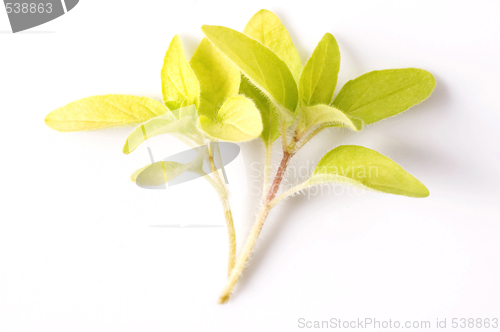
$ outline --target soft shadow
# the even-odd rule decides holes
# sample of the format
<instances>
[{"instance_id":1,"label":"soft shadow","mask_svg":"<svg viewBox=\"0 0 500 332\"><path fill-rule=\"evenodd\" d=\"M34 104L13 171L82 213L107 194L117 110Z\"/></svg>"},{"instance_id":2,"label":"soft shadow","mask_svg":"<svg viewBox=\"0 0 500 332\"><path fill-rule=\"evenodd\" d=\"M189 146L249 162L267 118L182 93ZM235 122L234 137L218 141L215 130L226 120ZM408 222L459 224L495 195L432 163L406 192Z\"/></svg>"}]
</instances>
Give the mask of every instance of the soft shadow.
<instances>
[{"instance_id":1,"label":"soft shadow","mask_svg":"<svg viewBox=\"0 0 500 332\"><path fill-rule=\"evenodd\" d=\"M367 132L374 130L384 132L384 127L391 128L397 127L399 123L407 128L410 127L415 138L415 132L420 132L424 135L428 132L439 130L447 125L448 121L446 121L450 115L450 107L447 107L451 99L449 91L445 83L441 80L439 75L433 74L437 82L435 90L429 98L420 104L401 114L383 121L378 129L377 123L371 125L366 128ZM397 159L398 163L409 165L413 168L419 168L426 169L432 167L433 171L445 170L448 172L458 166L452 156L448 151L443 151L442 145L431 146L422 142L406 139L403 134L398 133L399 139L395 140L390 134L383 134L379 137L382 146L383 152L392 158ZM412 124L416 125L416 128L411 128ZM434 166L439 164L439 169Z\"/></svg>"},{"instance_id":2,"label":"soft shadow","mask_svg":"<svg viewBox=\"0 0 500 332\"><path fill-rule=\"evenodd\" d=\"M180 36L185 50L186 56L189 60L193 55L200 42L199 38L196 37L192 35L182 33L178 35Z\"/></svg>"},{"instance_id":3,"label":"soft shadow","mask_svg":"<svg viewBox=\"0 0 500 332\"><path fill-rule=\"evenodd\" d=\"M295 30L295 25L288 21L288 16L283 11L278 8L272 10L272 12L276 14L283 24L289 33L291 37L293 43L299 54L299 56L303 65L307 62L312 53L312 52L303 47L299 41L297 34Z\"/></svg>"},{"instance_id":4,"label":"soft shadow","mask_svg":"<svg viewBox=\"0 0 500 332\"><path fill-rule=\"evenodd\" d=\"M245 241L250 231L259 209L261 205L263 180L264 154L264 146L261 140L259 139L244 144L240 144L241 152L245 169L246 178L248 189L247 193L244 198L245 202L243 206L244 211L242 215L241 225L243 229L240 230L237 235L241 235L241 239ZM273 151L273 154L279 154L279 151ZM273 176L273 172L271 169L271 177Z\"/></svg>"},{"instance_id":5,"label":"soft shadow","mask_svg":"<svg viewBox=\"0 0 500 332\"><path fill-rule=\"evenodd\" d=\"M339 76L336 88L336 94L342 87L346 82L355 78L369 71L363 66L363 62L359 60L359 57L353 52L351 47L348 41L341 36L335 36L339 46L341 57L341 63L340 67Z\"/></svg>"},{"instance_id":6,"label":"soft shadow","mask_svg":"<svg viewBox=\"0 0 500 332\"><path fill-rule=\"evenodd\" d=\"M413 121L421 118L430 123L436 123L436 115L443 116L446 109L448 112L447 107L451 100L451 93L444 80L439 74L432 72L432 74L436 80L436 86L431 95L426 100L419 104L400 114L386 120L381 120L385 122L392 120L392 119L411 123ZM440 126L446 126L446 123ZM369 127L376 126L375 124Z\"/></svg>"},{"instance_id":7,"label":"soft shadow","mask_svg":"<svg viewBox=\"0 0 500 332\"><path fill-rule=\"evenodd\" d=\"M15 35L22 34L47 34L58 33L55 31L22 31L15 33L11 32L13 31L7 30L9 31L0 31L0 34L11 34Z\"/></svg>"},{"instance_id":8,"label":"soft shadow","mask_svg":"<svg viewBox=\"0 0 500 332\"><path fill-rule=\"evenodd\" d=\"M438 83L431 97L419 105L395 117L383 121L383 123L375 124L366 127L360 132L353 132L346 129L328 128L308 143L306 148L299 152L297 159L317 160L329 150L337 146L353 139L358 135L362 135L360 142L362 146L365 139L369 139L372 134L376 133L385 153L396 159L403 164L412 165L412 168L431 169L435 172L442 173L456 167L456 163L451 156L431 147L420 145L419 142L395 140L391 138L391 134L384 131L384 126L395 127L399 121L413 123L424 128L423 132L427 131L427 125L435 122L436 112L440 112L441 120L448 117L448 114L442 115L450 99L450 94L444 82L440 80L440 76L433 73ZM238 283L238 289L245 289L248 283L254 276L255 271L260 268L269 252L276 249L274 246L281 236L290 235L284 230L289 226L288 222L306 204L310 203L306 195L299 195L291 198L284 203L285 207L279 206L272 210L264 226L262 236L258 241L254 251L244 273ZM252 201L247 207L247 215L254 216L254 210L248 209L254 205ZM244 159L253 159L252 153L247 152ZM437 164L441 166L438 170L433 166ZM332 202L330 207L334 208L336 203ZM248 199L253 200L252 196L248 195Z\"/></svg>"},{"instance_id":9,"label":"soft shadow","mask_svg":"<svg viewBox=\"0 0 500 332\"><path fill-rule=\"evenodd\" d=\"M238 290L246 288L248 282L254 277L254 273L259 269L269 253L275 249L276 244L281 236L287 236L285 228L290 226L289 221L296 212L303 208L304 204L310 203L306 195L299 195L289 199L282 205L286 205L284 208L280 205L272 210L263 228L263 236L258 240L248 264L238 283Z\"/></svg>"}]
</instances>

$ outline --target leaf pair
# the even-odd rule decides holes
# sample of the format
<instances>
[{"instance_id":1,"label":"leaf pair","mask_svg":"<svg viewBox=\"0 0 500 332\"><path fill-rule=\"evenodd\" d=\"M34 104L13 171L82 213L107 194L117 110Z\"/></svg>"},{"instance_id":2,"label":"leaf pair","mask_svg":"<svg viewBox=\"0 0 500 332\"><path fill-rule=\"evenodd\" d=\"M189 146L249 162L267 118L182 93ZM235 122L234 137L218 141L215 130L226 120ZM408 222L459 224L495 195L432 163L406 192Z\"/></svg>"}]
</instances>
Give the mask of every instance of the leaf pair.
<instances>
[{"instance_id":1,"label":"leaf pair","mask_svg":"<svg viewBox=\"0 0 500 332\"><path fill-rule=\"evenodd\" d=\"M259 136L262 131L262 120L259 112L251 100L242 95L238 95L240 86L240 70L230 61L205 38L201 41L190 62L191 66L199 81L201 89L201 99L198 111L201 127L205 133L214 138L220 140L234 142L250 140Z\"/></svg>"},{"instance_id":2,"label":"leaf pair","mask_svg":"<svg viewBox=\"0 0 500 332\"><path fill-rule=\"evenodd\" d=\"M124 126L151 121L133 131L124 148L125 154L133 151L139 143L148 137L164 133L171 133L193 135L192 125L187 134L184 130L189 120L198 125L198 116L191 116L178 118L173 113L178 109L193 105L198 111L201 129L210 137L221 140L233 141L244 141L258 137L262 131L261 115L251 100L239 95L240 81L240 71L206 39L202 40L189 64L186 59L180 38L175 35L166 53L161 73L163 101L165 105L149 98L124 95L116 95L94 96L73 102L50 113L46 118L46 125L60 131L73 131L97 129L116 126ZM151 132L143 139L138 139L138 133L146 129Z\"/></svg>"},{"instance_id":3,"label":"leaf pair","mask_svg":"<svg viewBox=\"0 0 500 332\"><path fill-rule=\"evenodd\" d=\"M175 36L167 51L162 72L162 87L165 104L177 107L193 104L197 106L200 127L207 135L215 139L235 142L248 140L259 136L262 130L262 125L259 112L251 101L242 96L238 96L240 83L240 71L205 38L201 41L190 62L186 60L180 38Z\"/></svg>"},{"instance_id":4,"label":"leaf pair","mask_svg":"<svg viewBox=\"0 0 500 332\"><path fill-rule=\"evenodd\" d=\"M262 138L267 145L270 138L273 142L279 135L279 126L276 126L274 112L278 112L283 120L287 125L294 121L299 113L306 113L301 120L303 126L310 127L322 121L341 123L356 129L355 125L342 112L327 106L331 101L337 80L340 57L337 44L332 34L326 34L311 58L303 69L297 52L286 29L276 15L266 10L261 10L252 17L246 26L242 34L231 29L215 26L203 26L202 29L206 36L227 56L236 64L251 83L244 83L243 93L258 102L262 114L264 126L264 134ZM313 106L323 104L319 109L315 108L300 109L297 113L297 106ZM254 93L253 85L261 90L264 96Z\"/></svg>"},{"instance_id":5,"label":"leaf pair","mask_svg":"<svg viewBox=\"0 0 500 332\"><path fill-rule=\"evenodd\" d=\"M306 131L317 125L349 127L354 130L360 130L364 124L370 124L402 112L426 99L434 89L435 81L431 74L424 70L411 68L376 71L368 73L348 82L332 102L340 66L340 54L338 45L334 37L328 33L324 35L302 70L300 59L288 33L279 19L272 13L266 10L261 10L252 17L244 29L243 34L228 28L217 26L203 26L202 30L212 43L234 63L251 82L247 83L243 81L240 91L254 100L262 113L264 129L262 138L267 145L269 140L279 137L279 126L276 126L274 112L278 112L283 123L290 124L300 115L299 130ZM262 95L255 92L253 86L261 91Z\"/></svg>"},{"instance_id":6,"label":"leaf pair","mask_svg":"<svg viewBox=\"0 0 500 332\"><path fill-rule=\"evenodd\" d=\"M255 86L271 100L273 105L284 119L291 122L295 116L293 114L296 108L298 99L298 94L296 82L287 65L273 51L256 40L249 37L243 34L228 28L216 26L203 26L202 29L205 34L215 46L227 56Z\"/></svg>"},{"instance_id":7,"label":"leaf pair","mask_svg":"<svg viewBox=\"0 0 500 332\"><path fill-rule=\"evenodd\" d=\"M279 59L283 61L290 71L295 81L299 81L302 70L301 60L288 32L276 15L267 10L261 10L252 17L244 28L243 33L249 37L254 39L275 53ZM242 81L239 92L254 100L262 115L263 129L261 137L266 145L272 144L280 135L280 129L279 116L275 107L269 98L254 85L246 76ZM287 111L280 108L285 118L293 120L294 116ZM292 93L295 93L292 82L288 82L292 89Z\"/></svg>"},{"instance_id":8,"label":"leaf pair","mask_svg":"<svg viewBox=\"0 0 500 332\"><path fill-rule=\"evenodd\" d=\"M307 62L300 78L299 87L300 104L302 105L300 121L297 129L301 132L306 132L311 128L319 125L348 127L355 131L361 130L361 123L353 119L338 109L330 106L337 83L338 75L340 67L340 53L338 45L333 35L326 33L318 44L312 55Z\"/></svg>"},{"instance_id":9,"label":"leaf pair","mask_svg":"<svg viewBox=\"0 0 500 332\"><path fill-rule=\"evenodd\" d=\"M123 150L126 154L131 152L141 143L150 137L166 133L184 136L196 146L204 144L205 134L216 139L231 141L241 141L256 138L262 130L260 115L251 101L238 95L240 80L239 70L229 61L206 39L202 40L188 64L180 38L176 35L172 40L166 53L161 73L163 100L173 111L150 120L135 129L129 136ZM199 132L198 127L204 131Z\"/></svg>"}]
</instances>

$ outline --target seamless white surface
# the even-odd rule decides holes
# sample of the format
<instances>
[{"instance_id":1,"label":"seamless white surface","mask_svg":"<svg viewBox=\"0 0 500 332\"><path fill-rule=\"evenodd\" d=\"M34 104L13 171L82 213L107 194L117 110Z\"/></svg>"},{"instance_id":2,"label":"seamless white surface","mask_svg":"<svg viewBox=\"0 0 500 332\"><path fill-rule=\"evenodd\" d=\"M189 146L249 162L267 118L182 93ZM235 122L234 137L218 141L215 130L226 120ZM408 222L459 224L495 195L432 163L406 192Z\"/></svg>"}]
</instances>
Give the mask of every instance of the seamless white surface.
<instances>
[{"instance_id":1,"label":"seamless white surface","mask_svg":"<svg viewBox=\"0 0 500 332\"><path fill-rule=\"evenodd\" d=\"M500 130L500 82L499 1L246 1L109 1L85 0L63 17L23 33L11 35L6 13L0 8L0 110L2 114L2 203L0 227L0 331L300 331L298 320L350 320L369 317L383 321L430 321L435 331L436 321L446 319L450 331L452 318L500 318ZM249 18L261 7L274 11L287 26L304 63L325 32L333 33L340 45L342 62L337 91L348 80L375 69L414 67L427 69L437 78L437 89L427 101L405 113L370 126L358 133L329 128L308 144L294 162L294 166L310 165L338 144L357 144L372 148L392 158L427 185L432 195L424 200L367 192L297 196L272 211L255 253L233 299L224 307L215 302L226 279L227 240L225 227L203 229L151 227L172 224L224 224L218 199L201 179L162 192L139 189L128 180L131 172L149 162L145 145L127 157L120 152L130 128L78 133L58 133L46 127L42 121L48 112L71 101L96 94L121 93L161 98L160 67L169 42L177 32L182 37L189 57L202 37L201 24L224 25L241 31ZM258 141L242 144L242 154L227 168L239 243L243 243L256 212L257 195L251 195L256 175L251 162L262 160L262 145ZM167 135L149 142L157 156L166 156L187 148Z\"/></svg>"}]
</instances>

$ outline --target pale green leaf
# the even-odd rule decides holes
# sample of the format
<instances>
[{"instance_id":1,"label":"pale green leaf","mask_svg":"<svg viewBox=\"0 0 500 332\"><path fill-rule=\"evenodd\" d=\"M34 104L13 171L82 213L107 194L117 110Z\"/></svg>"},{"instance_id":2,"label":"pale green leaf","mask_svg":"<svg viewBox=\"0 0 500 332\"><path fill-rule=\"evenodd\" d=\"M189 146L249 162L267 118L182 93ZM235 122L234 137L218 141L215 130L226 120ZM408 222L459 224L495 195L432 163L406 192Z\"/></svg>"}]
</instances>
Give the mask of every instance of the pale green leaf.
<instances>
[{"instance_id":1,"label":"pale green leaf","mask_svg":"<svg viewBox=\"0 0 500 332\"><path fill-rule=\"evenodd\" d=\"M296 82L299 82L302 69L301 60L288 32L276 15L268 10L262 9L255 14L249 21L242 32L252 38L258 41L262 44L266 46L271 50L282 60L283 60L290 70Z\"/></svg>"},{"instance_id":2,"label":"pale green leaf","mask_svg":"<svg viewBox=\"0 0 500 332\"><path fill-rule=\"evenodd\" d=\"M123 153L128 154L135 150L141 143L151 137L163 134L176 134L186 137L199 144L203 144L203 137L196 127L197 120L196 109L194 105L192 105L169 112L149 120L145 122L133 130L129 135L123 148Z\"/></svg>"},{"instance_id":3,"label":"pale green leaf","mask_svg":"<svg viewBox=\"0 0 500 332\"><path fill-rule=\"evenodd\" d=\"M356 126L357 131L361 130L363 127L363 121L360 120L352 117L349 117L349 119L354 126L355 128ZM346 128L351 126L340 123L337 123L333 122L328 124L327 127L333 127Z\"/></svg>"},{"instance_id":4,"label":"pale green leaf","mask_svg":"<svg viewBox=\"0 0 500 332\"><path fill-rule=\"evenodd\" d=\"M137 178L144 170L149 169L144 175L149 175L144 177L145 185L157 185L162 184L168 182L169 179L173 179L184 171L186 165L179 163L171 161L159 161L145 166L135 171L130 177L131 181L135 182Z\"/></svg>"},{"instance_id":5,"label":"pale green leaf","mask_svg":"<svg viewBox=\"0 0 500 332\"><path fill-rule=\"evenodd\" d=\"M378 191L394 194L415 197L427 197L429 193L428 189L418 180L396 163L390 159L375 151L364 147L352 145L344 145L336 148L328 152L319 162L316 167L312 176L308 181L310 185L337 182L363 186Z\"/></svg>"},{"instance_id":6,"label":"pale green leaf","mask_svg":"<svg viewBox=\"0 0 500 332\"><path fill-rule=\"evenodd\" d=\"M198 81L193 71L187 62L180 37L177 34L172 40L166 53L161 73L163 100L168 107L173 110L182 107L194 104L198 107L199 103L200 89Z\"/></svg>"},{"instance_id":7,"label":"pale green leaf","mask_svg":"<svg viewBox=\"0 0 500 332\"><path fill-rule=\"evenodd\" d=\"M190 62L191 67L200 83L201 93L201 98L198 110L198 114L207 116L213 120L216 116L218 110L227 98L238 95L241 74L239 69L226 57L205 37L200 43L195 52Z\"/></svg>"},{"instance_id":8,"label":"pale green leaf","mask_svg":"<svg viewBox=\"0 0 500 332\"><path fill-rule=\"evenodd\" d=\"M94 96L81 99L70 103L49 113L45 119L45 123L50 127L56 130L65 132L72 131L78 131L96 129L111 127L132 125L143 122L169 111L164 105L157 101L146 97L141 97L126 95L111 95Z\"/></svg>"},{"instance_id":9,"label":"pale green leaf","mask_svg":"<svg viewBox=\"0 0 500 332\"><path fill-rule=\"evenodd\" d=\"M299 126L299 131L305 131L314 126L324 124L322 125L347 127L355 131L362 130L362 123L358 120L349 118L346 114L335 108L327 105L316 105L314 106L306 106L301 108L301 116Z\"/></svg>"},{"instance_id":10,"label":"pale green leaf","mask_svg":"<svg viewBox=\"0 0 500 332\"><path fill-rule=\"evenodd\" d=\"M300 78L299 91L299 98L302 105L310 106L320 104L330 104L334 93L337 82L338 74L340 66L340 53L338 45L333 35L326 33L318 44L311 57L307 62Z\"/></svg>"},{"instance_id":11,"label":"pale green leaf","mask_svg":"<svg viewBox=\"0 0 500 332\"><path fill-rule=\"evenodd\" d=\"M274 53L268 48L257 41L243 34L231 29L219 26L210 26L204 25L202 29L204 33L216 47L238 66L241 71L260 89L274 101L290 111L289 112L294 112L296 108L298 99L297 85L292 74L286 64ZM286 112L280 109L280 112Z\"/></svg>"},{"instance_id":12,"label":"pale green leaf","mask_svg":"<svg viewBox=\"0 0 500 332\"><path fill-rule=\"evenodd\" d=\"M200 176L205 176L212 171L208 158L209 154L208 146L199 146L198 148L194 148L168 157L161 161L155 162L137 170L131 175L131 180L136 182L140 187L152 187L162 185L166 183L174 185L194 179ZM179 176L186 172L198 174L198 176L187 175ZM218 146L216 143L211 143L213 149ZM207 171L204 170L204 165L207 165ZM233 158L236 158L237 153Z\"/></svg>"},{"instance_id":13,"label":"pale green leaf","mask_svg":"<svg viewBox=\"0 0 500 332\"><path fill-rule=\"evenodd\" d=\"M204 161L208 156L208 149L204 146L201 147L182 152L173 156L168 157L186 160L185 162L181 162L170 160L159 161L145 166L135 171L131 176L131 180L136 182L140 178L141 182L137 184L143 186L156 186L164 184L171 181L180 175L185 172L192 172L203 176L207 174L203 170Z\"/></svg>"},{"instance_id":14,"label":"pale green leaf","mask_svg":"<svg viewBox=\"0 0 500 332\"><path fill-rule=\"evenodd\" d=\"M203 115L199 117L201 129L208 135L216 139L224 141L234 142L247 141L259 137L263 129L261 116L254 103L249 99L244 96L236 96L228 99L218 111L216 119L213 120Z\"/></svg>"},{"instance_id":15,"label":"pale green leaf","mask_svg":"<svg viewBox=\"0 0 500 332\"><path fill-rule=\"evenodd\" d=\"M280 135L280 129L279 116L274 107L268 98L244 76L242 75L240 88L239 92L249 98L254 102L261 114L263 129L260 137L266 145L272 144Z\"/></svg>"},{"instance_id":16,"label":"pale green leaf","mask_svg":"<svg viewBox=\"0 0 500 332\"><path fill-rule=\"evenodd\" d=\"M426 99L432 92L436 83L434 77L428 72L421 69L408 68L404 69L397 69L374 71L368 73L346 83L332 103L333 106L341 110L350 116L360 119L366 124L370 124L397 114L402 112Z\"/></svg>"},{"instance_id":17,"label":"pale green leaf","mask_svg":"<svg viewBox=\"0 0 500 332\"><path fill-rule=\"evenodd\" d=\"M131 176L132 181L136 182L140 175L140 181L139 185L145 187L162 185L171 181L183 173L188 171L191 172L200 173L204 174L200 167L201 163L198 159L193 162L185 164L172 161L161 161L150 164L135 171Z\"/></svg>"}]
</instances>

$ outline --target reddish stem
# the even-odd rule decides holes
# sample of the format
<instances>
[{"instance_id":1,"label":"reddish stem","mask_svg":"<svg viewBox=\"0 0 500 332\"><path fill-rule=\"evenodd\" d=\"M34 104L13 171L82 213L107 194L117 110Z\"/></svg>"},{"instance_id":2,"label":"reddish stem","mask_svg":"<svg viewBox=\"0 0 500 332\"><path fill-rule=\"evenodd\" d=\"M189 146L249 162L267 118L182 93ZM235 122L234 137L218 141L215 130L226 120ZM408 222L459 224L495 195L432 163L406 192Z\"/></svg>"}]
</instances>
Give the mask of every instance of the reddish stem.
<instances>
[{"instance_id":1,"label":"reddish stem","mask_svg":"<svg viewBox=\"0 0 500 332\"><path fill-rule=\"evenodd\" d=\"M266 199L266 204L272 200L275 196L278 190L283 179L284 174L288 165L288 163L293 155L294 154L288 153L290 152L285 151L279 167Z\"/></svg>"}]
</instances>

